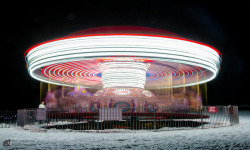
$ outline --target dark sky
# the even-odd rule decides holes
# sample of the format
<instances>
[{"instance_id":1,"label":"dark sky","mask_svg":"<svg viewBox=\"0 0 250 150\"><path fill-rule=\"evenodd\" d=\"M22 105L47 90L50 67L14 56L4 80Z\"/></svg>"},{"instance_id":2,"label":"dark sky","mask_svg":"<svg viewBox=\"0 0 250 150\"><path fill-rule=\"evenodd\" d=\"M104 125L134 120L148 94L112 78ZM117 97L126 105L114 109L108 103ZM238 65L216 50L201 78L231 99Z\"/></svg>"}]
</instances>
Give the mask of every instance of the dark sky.
<instances>
[{"instance_id":1,"label":"dark sky","mask_svg":"<svg viewBox=\"0 0 250 150\"><path fill-rule=\"evenodd\" d=\"M208 103L211 105L241 105L246 104L250 105L250 100L249 75L250 71L249 42L249 29L250 25L249 21L250 15L249 11L250 1L224 1L224 3L218 3L218 1L175 2L159 1L131 1L131 3L124 1L117 1L113 2L99 0L101 1L89 1L68 3L68 1L55 3L36 2L27 4L15 2L10 2L2 5L1 14L2 34L1 38L2 64L2 94L0 110L35 107L39 104L40 88L40 82L30 77L25 67L24 52L30 47L38 43L61 37L78 30L94 27L121 25L127 25L151 27L170 31L180 35L188 39L198 41L212 46L219 50L223 56L221 70L217 78L208 83Z\"/></svg>"}]
</instances>

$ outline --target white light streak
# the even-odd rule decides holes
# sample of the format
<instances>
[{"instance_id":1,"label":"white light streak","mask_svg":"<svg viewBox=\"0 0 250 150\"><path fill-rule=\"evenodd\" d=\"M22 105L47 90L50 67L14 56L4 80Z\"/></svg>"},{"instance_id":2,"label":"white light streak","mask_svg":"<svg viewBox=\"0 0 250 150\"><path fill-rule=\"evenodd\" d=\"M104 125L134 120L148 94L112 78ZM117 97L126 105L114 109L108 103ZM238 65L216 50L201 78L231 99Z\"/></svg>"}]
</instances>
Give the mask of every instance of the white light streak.
<instances>
[{"instance_id":1,"label":"white light streak","mask_svg":"<svg viewBox=\"0 0 250 150\"><path fill-rule=\"evenodd\" d=\"M213 49L208 46L185 40L163 37L144 36L136 35L108 35L104 36L94 36L71 38L49 42L35 47L28 52L26 56L26 60L29 72L32 77L38 80L55 84L72 86L66 83L60 83L54 80L50 80L37 71L40 70L44 67L55 64L58 64L75 61L95 59L112 56L117 57L124 56L128 57L133 56L159 61L166 61L200 67L208 71L213 75L198 83L205 83L215 78L219 71L221 59L218 53ZM146 77L145 78L146 72L149 66L138 63L134 63L129 65L125 64L125 70L121 69L123 64L119 67L111 63L105 67L105 63L101 63L103 88L115 86L122 87L128 86L144 88ZM195 82L191 83L187 82L186 86L197 84ZM75 72L71 71L71 73L81 74L78 69ZM117 70L112 70L112 64L116 68L121 68ZM185 85L173 85L173 87L179 87ZM72 68L64 68L69 70ZM46 73L45 69L44 73ZM63 74L65 74L63 70Z\"/></svg>"}]
</instances>

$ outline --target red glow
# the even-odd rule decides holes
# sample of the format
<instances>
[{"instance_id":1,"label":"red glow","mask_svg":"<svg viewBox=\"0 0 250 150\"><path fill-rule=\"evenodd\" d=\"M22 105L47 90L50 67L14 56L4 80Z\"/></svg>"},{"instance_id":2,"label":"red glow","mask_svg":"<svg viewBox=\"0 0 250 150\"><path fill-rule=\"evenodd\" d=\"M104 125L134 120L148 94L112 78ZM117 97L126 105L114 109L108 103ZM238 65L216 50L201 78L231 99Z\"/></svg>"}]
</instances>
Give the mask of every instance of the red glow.
<instances>
[{"instance_id":1,"label":"red glow","mask_svg":"<svg viewBox=\"0 0 250 150\"><path fill-rule=\"evenodd\" d=\"M79 36L97 34L138 34L155 35L159 35L171 37L182 37L172 32L160 29L148 27L134 26L105 26L103 27L97 27L80 30L70 34L64 37L66 37Z\"/></svg>"}]
</instances>

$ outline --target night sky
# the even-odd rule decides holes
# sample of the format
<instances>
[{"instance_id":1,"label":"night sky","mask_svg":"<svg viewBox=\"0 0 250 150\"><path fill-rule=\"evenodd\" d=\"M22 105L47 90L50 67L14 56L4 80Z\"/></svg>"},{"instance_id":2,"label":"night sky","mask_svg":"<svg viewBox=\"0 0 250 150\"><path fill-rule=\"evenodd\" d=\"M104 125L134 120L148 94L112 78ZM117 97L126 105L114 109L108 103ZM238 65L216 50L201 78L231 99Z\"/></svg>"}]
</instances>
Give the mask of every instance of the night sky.
<instances>
[{"instance_id":1,"label":"night sky","mask_svg":"<svg viewBox=\"0 0 250 150\"><path fill-rule=\"evenodd\" d=\"M152 27L170 31L188 39L204 43L216 48L222 53L223 58L220 72L216 79L208 83L208 104L213 105L250 105L250 90L249 86L250 82L250 77L249 36L250 1L224 1L224 3L218 3L218 1L188 2L147 1L134 2L118 1L113 2L112 1L90 1L67 3L68 1L53 3L37 2L24 4L23 2L10 2L2 5L1 14L2 33L1 38L1 45L2 57L1 61L2 87L2 94L0 110L16 110L16 109L37 107L39 103L40 93L40 82L30 77L25 66L24 52L33 45L53 39L62 37L78 30L95 27L106 26L126 25Z\"/></svg>"}]
</instances>

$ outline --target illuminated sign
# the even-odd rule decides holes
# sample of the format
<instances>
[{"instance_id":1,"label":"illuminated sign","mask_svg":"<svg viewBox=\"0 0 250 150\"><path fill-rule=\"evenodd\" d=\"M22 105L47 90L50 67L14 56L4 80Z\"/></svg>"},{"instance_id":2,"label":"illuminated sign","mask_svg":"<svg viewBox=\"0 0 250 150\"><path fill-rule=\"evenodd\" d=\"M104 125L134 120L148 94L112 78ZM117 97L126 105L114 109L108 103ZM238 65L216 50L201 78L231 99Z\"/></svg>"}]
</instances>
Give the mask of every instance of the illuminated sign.
<instances>
[{"instance_id":1,"label":"illuminated sign","mask_svg":"<svg viewBox=\"0 0 250 150\"><path fill-rule=\"evenodd\" d=\"M117 95L126 95L130 94L130 91L127 89L118 89L113 92Z\"/></svg>"},{"instance_id":2,"label":"illuminated sign","mask_svg":"<svg viewBox=\"0 0 250 150\"><path fill-rule=\"evenodd\" d=\"M208 112L211 113L217 113L217 107L208 107Z\"/></svg>"},{"instance_id":3,"label":"illuminated sign","mask_svg":"<svg viewBox=\"0 0 250 150\"><path fill-rule=\"evenodd\" d=\"M150 92L148 91L143 91L143 94L148 97L151 97L152 96Z\"/></svg>"},{"instance_id":4,"label":"illuminated sign","mask_svg":"<svg viewBox=\"0 0 250 150\"><path fill-rule=\"evenodd\" d=\"M98 96L103 93L103 90L98 90L100 91L96 92L95 96Z\"/></svg>"}]
</instances>

